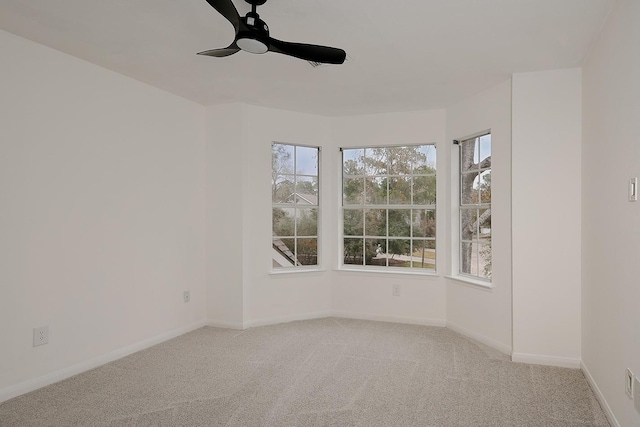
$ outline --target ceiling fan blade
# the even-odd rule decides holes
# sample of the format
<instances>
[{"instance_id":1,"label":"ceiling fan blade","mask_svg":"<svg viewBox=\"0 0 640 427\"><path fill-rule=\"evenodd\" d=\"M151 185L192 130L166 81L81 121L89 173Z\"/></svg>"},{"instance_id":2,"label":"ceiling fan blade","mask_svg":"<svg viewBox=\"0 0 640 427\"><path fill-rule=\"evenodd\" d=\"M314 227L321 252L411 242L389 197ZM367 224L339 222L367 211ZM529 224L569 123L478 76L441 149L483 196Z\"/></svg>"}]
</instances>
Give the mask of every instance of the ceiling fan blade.
<instances>
[{"instance_id":1,"label":"ceiling fan blade","mask_svg":"<svg viewBox=\"0 0 640 427\"><path fill-rule=\"evenodd\" d=\"M281 41L276 39L270 38L269 41L269 51L280 53L313 62L335 64L342 64L346 58L346 52L342 49L330 47Z\"/></svg>"},{"instance_id":2,"label":"ceiling fan blade","mask_svg":"<svg viewBox=\"0 0 640 427\"><path fill-rule=\"evenodd\" d=\"M230 22L234 27L237 33L240 25L240 16L237 10L231 0L207 0L208 3Z\"/></svg>"},{"instance_id":3,"label":"ceiling fan blade","mask_svg":"<svg viewBox=\"0 0 640 427\"><path fill-rule=\"evenodd\" d=\"M216 57L224 57L232 55L238 52L240 49L234 42L226 48L224 48L209 50L197 53L197 55L200 55Z\"/></svg>"}]
</instances>

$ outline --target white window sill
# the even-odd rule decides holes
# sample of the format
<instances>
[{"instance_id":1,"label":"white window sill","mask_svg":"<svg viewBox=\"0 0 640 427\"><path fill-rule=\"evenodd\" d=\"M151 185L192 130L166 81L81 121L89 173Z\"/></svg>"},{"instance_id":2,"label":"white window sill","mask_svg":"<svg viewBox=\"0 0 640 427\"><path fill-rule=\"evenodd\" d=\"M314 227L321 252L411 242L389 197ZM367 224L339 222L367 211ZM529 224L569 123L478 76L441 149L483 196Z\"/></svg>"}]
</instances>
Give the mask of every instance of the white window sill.
<instances>
[{"instance_id":1,"label":"white window sill","mask_svg":"<svg viewBox=\"0 0 640 427\"><path fill-rule=\"evenodd\" d=\"M475 279L468 277L456 275L455 276L451 275L447 275L446 278L454 281L461 284L478 289L490 292L492 292L494 288L493 284L491 282Z\"/></svg>"},{"instance_id":2,"label":"white window sill","mask_svg":"<svg viewBox=\"0 0 640 427\"><path fill-rule=\"evenodd\" d=\"M427 272L411 271L395 270L383 269L343 267L340 267L333 270L337 272L358 273L362 273L372 275L377 275L381 274L386 275L414 276L425 277L431 277L435 278L440 276L435 272Z\"/></svg>"},{"instance_id":3,"label":"white window sill","mask_svg":"<svg viewBox=\"0 0 640 427\"><path fill-rule=\"evenodd\" d=\"M284 276L294 274L322 274L327 270L316 268L289 268L285 269L271 270L269 273L270 276Z\"/></svg>"}]
</instances>

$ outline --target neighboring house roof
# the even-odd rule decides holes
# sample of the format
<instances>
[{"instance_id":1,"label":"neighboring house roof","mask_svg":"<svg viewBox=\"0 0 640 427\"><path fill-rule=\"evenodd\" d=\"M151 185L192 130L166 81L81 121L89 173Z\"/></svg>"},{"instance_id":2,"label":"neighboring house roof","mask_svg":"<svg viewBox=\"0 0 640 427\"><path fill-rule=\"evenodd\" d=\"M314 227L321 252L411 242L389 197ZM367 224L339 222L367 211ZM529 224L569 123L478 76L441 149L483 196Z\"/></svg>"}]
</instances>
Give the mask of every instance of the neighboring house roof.
<instances>
[{"instance_id":1,"label":"neighboring house roof","mask_svg":"<svg viewBox=\"0 0 640 427\"><path fill-rule=\"evenodd\" d=\"M293 265L300 265L292 251L279 239L273 239L273 249L281 255L289 262Z\"/></svg>"},{"instance_id":2,"label":"neighboring house roof","mask_svg":"<svg viewBox=\"0 0 640 427\"><path fill-rule=\"evenodd\" d=\"M294 192L289 196L289 200L294 200L297 196L298 200L298 203L303 202L308 204L311 205L317 206L318 204L318 196L316 195L301 193Z\"/></svg>"}]
</instances>

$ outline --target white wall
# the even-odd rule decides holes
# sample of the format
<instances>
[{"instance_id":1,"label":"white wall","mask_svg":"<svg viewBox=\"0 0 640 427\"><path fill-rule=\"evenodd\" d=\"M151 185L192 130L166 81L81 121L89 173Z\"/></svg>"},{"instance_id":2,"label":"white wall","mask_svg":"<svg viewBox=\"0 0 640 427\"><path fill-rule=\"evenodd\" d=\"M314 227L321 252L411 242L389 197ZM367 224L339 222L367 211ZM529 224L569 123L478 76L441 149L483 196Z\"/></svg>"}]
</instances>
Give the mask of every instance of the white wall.
<instances>
[{"instance_id":1,"label":"white wall","mask_svg":"<svg viewBox=\"0 0 640 427\"><path fill-rule=\"evenodd\" d=\"M206 248L207 316L210 323L221 327L242 328L244 320L243 262L243 191L243 177L247 170L247 164L244 153L247 131L246 105L240 104L206 107Z\"/></svg>"},{"instance_id":2,"label":"white wall","mask_svg":"<svg viewBox=\"0 0 640 427\"><path fill-rule=\"evenodd\" d=\"M638 70L640 70L640 2L633 0L623 0L610 17L584 68L583 90L584 94L584 138L582 164L583 185L582 190L582 260L583 304L582 355L584 367L596 383L621 426L640 426L640 417L624 390L624 370L629 367L640 379L640 285L638 272L640 241L640 202L629 203L627 196L627 182L630 177L640 177L640 83Z\"/></svg>"},{"instance_id":3,"label":"white wall","mask_svg":"<svg viewBox=\"0 0 640 427\"><path fill-rule=\"evenodd\" d=\"M327 143L329 129L327 118L241 104L207 107L207 279L208 313L211 324L241 328L296 319L330 315L330 280L327 272L272 274L271 193L271 142L279 142L323 147ZM329 175L326 170L328 163L322 157L326 154L321 151L321 190L322 206L321 217L322 259L330 259L331 247L328 243L332 231L328 225L333 207L330 201L324 199L328 193Z\"/></svg>"},{"instance_id":4,"label":"white wall","mask_svg":"<svg viewBox=\"0 0 640 427\"><path fill-rule=\"evenodd\" d=\"M430 277L393 274L381 274L347 271L332 271L332 310L338 315L412 322L444 326L446 317L445 290L443 274L445 267L444 252L438 249L437 268L439 275ZM332 234L330 238L333 254L332 259L327 260L327 268L336 268L338 264L338 221L341 193L341 164L339 147L350 147L402 144L438 143L438 157L445 142L445 110L431 110L418 112L369 115L331 119L331 138L324 155L331 158L333 167L330 172L332 180L331 193L334 205L331 221ZM446 223L444 204L440 202L437 207L437 230L443 230ZM437 165L438 171L438 193L443 194L446 177L441 167L443 160L439 157ZM401 284L401 295L397 297L392 296L392 284ZM445 244L446 236L439 232L437 236L437 248Z\"/></svg>"},{"instance_id":5,"label":"white wall","mask_svg":"<svg viewBox=\"0 0 640 427\"><path fill-rule=\"evenodd\" d=\"M562 70L515 74L513 78L512 100L512 196L513 306L513 359L517 361L578 367L581 359L581 130L582 123L581 69Z\"/></svg>"},{"instance_id":6,"label":"white wall","mask_svg":"<svg viewBox=\"0 0 640 427\"><path fill-rule=\"evenodd\" d=\"M70 374L76 366L128 347L185 330L205 319L204 256L204 117L200 106L96 66L0 31L0 95L0 305L0 401L40 384L33 380L63 370ZM44 325L50 326L50 344L32 348L32 328ZM191 304L183 304L182 291L191 290Z\"/></svg>"},{"instance_id":7,"label":"white wall","mask_svg":"<svg viewBox=\"0 0 640 427\"><path fill-rule=\"evenodd\" d=\"M328 262L332 249L327 243L333 230L329 227L329 219L334 216L334 207L328 197L328 186L329 180L327 156L331 154L329 150L325 150L329 135L328 119L317 116L259 107L247 106L247 138L243 152L243 186L243 273L246 310L245 323L252 325L303 318L329 315L331 307L331 289L329 272L325 271L316 273L270 274L272 262L271 181L271 143L278 142L308 145L321 147L321 234L323 269Z\"/></svg>"},{"instance_id":8,"label":"white wall","mask_svg":"<svg viewBox=\"0 0 640 427\"><path fill-rule=\"evenodd\" d=\"M511 125L511 81L509 80L447 108L447 140L443 151L446 156L446 164L451 166L445 194L446 205L450 207L457 203L458 188L452 189L451 183L458 181L458 151L453 146L452 142L486 130L491 130L492 140L492 290L454 280L447 279L447 325L453 329L480 340L507 353L512 351L511 308ZM449 227L442 233L448 236L456 235L455 243L447 239L446 253L458 254L457 235L450 227L458 227L458 215L456 209L450 209ZM456 274L457 267L447 263L446 274Z\"/></svg>"}]
</instances>

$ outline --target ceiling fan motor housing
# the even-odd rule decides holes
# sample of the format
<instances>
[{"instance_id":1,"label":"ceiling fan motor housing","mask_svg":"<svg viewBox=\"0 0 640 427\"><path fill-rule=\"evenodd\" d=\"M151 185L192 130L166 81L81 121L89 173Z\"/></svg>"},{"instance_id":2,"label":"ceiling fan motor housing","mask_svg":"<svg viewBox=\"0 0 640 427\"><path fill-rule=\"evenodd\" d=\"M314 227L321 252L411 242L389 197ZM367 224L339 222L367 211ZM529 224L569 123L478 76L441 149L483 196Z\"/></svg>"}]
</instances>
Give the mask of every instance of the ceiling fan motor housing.
<instances>
[{"instance_id":1,"label":"ceiling fan motor housing","mask_svg":"<svg viewBox=\"0 0 640 427\"><path fill-rule=\"evenodd\" d=\"M225 57L233 55L242 50L252 53L261 54L268 52L273 52L317 63L342 64L346 58L346 52L341 49L331 47L309 44L288 42L271 38L267 24L261 20L257 12L257 6L264 4L268 0L244 0L252 5L251 10L244 17L240 16L232 0L206 0L210 5L232 24L235 30L235 39L228 47L208 50L197 54L214 57Z\"/></svg>"},{"instance_id":2,"label":"ceiling fan motor housing","mask_svg":"<svg viewBox=\"0 0 640 427\"><path fill-rule=\"evenodd\" d=\"M265 53L268 51L269 43L269 29L266 23L260 19L258 14L254 12L249 12L246 16L241 18L248 30L241 29L238 33L236 43L241 49L252 53Z\"/></svg>"}]
</instances>

